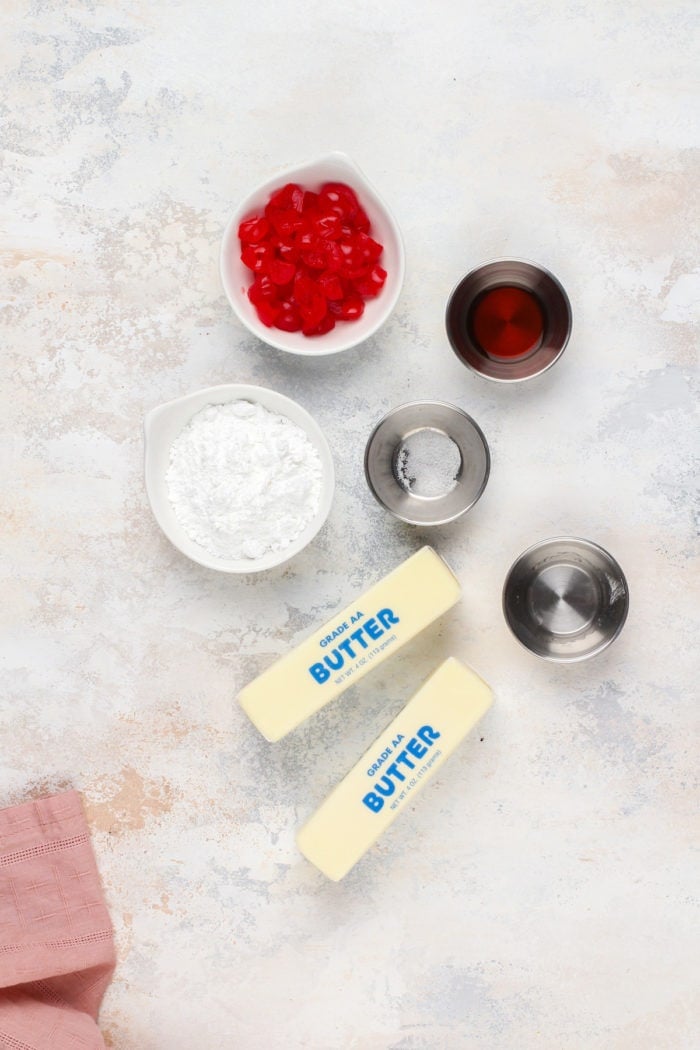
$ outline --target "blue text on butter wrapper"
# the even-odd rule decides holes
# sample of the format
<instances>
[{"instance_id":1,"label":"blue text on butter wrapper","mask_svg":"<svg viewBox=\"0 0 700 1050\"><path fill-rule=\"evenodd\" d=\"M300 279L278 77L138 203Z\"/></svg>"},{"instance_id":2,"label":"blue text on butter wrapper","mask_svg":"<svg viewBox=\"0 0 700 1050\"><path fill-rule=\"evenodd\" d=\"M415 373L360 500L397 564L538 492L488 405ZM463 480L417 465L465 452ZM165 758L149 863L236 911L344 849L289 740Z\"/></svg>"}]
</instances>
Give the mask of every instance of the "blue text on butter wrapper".
<instances>
[{"instance_id":1,"label":"blue text on butter wrapper","mask_svg":"<svg viewBox=\"0 0 700 1050\"><path fill-rule=\"evenodd\" d=\"M400 622L400 618L389 608L380 609L374 616L369 617L353 631L329 653L324 653L322 662L313 663L309 668L309 672L317 683L322 684L330 679L332 672L339 671L349 661L354 661L361 655L362 651L371 648L371 643L377 640L389 629ZM325 638L321 644L325 643L329 639Z\"/></svg>"},{"instance_id":2,"label":"blue text on butter wrapper","mask_svg":"<svg viewBox=\"0 0 700 1050\"><path fill-rule=\"evenodd\" d=\"M400 784L406 780L406 776L399 768L399 762L411 771L417 766L413 759L422 759L440 736L440 732L427 724L418 729L416 735L409 740L403 750L395 756L395 760L386 768L383 776L374 782L375 790L364 795L362 801L368 809L376 813L384 807L384 799L393 795L396 789L396 782Z\"/></svg>"}]
</instances>

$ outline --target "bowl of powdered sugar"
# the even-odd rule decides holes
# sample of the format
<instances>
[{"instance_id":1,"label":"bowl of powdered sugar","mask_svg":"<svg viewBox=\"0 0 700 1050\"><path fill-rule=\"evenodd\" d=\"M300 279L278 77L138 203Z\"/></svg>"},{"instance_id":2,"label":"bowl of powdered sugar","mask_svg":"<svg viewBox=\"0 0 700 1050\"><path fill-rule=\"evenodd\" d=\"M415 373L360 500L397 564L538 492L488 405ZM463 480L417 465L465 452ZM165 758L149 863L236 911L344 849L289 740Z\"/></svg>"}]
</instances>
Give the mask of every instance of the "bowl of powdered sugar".
<instances>
[{"instance_id":1,"label":"bowl of powdered sugar","mask_svg":"<svg viewBox=\"0 0 700 1050\"><path fill-rule=\"evenodd\" d=\"M270 389L238 384L229 384L204 389L152 409L145 418L145 480L148 497L156 520L169 540L185 555L204 566L229 573L249 573L267 570L285 562L304 548L322 527L330 511L334 488L334 468L328 443L314 419L296 402Z\"/></svg>"}]
</instances>

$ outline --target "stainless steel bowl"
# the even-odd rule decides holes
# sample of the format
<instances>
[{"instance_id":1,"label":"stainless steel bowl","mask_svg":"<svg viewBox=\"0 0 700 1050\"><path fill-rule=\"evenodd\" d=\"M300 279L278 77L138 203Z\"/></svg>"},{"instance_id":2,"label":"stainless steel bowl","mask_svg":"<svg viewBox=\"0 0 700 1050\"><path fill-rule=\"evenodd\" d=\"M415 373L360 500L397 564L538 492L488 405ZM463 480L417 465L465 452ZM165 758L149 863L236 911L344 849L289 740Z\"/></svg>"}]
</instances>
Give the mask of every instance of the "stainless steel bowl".
<instances>
[{"instance_id":1,"label":"stainless steel bowl","mask_svg":"<svg viewBox=\"0 0 700 1050\"><path fill-rule=\"evenodd\" d=\"M418 525L440 525L453 521L473 507L484 491L490 471L490 454L484 434L474 420L458 407L443 402L426 400L408 403L394 409L382 418L371 433L365 452L365 475L370 489L379 503L403 522ZM454 443L454 476L449 472L449 487L433 494L424 494L411 488L401 476L401 456L404 449L409 448L411 440L424 432L440 435L449 441L445 448L450 452L449 440ZM437 473L444 474L445 462Z\"/></svg>"},{"instance_id":2,"label":"stainless steel bowl","mask_svg":"<svg viewBox=\"0 0 700 1050\"><path fill-rule=\"evenodd\" d=\"M619 634L626 620L629 602L628 584L620 566L610 554L595 543L575 537L562 537L542 541L527 549L515 562L508 573L503 590L503 612L510 629L521 644L536 655L552 661L571 662L586 659L604 650Z\"/></svg>"},{"instance_id":3,"label":"stainless steel bowl","mask_svg":"<svg viewBox=\"0 0 700 1050\"><path fill-rule=\"evenodd\" d=\"M446 330L451 345L458 359L475 373L488 379L503 382L521 381L538 375L550 368L563 353L571 334L572 318L570 302L563 287L554 275L544 268L529 262L518 260L499 260L481 266L468 274L457 284L450 297L446 311ZM469 324L470 311L477 297L488 290L506 285L515 286L534 294L541 306L545 321L544 334L538 346L525 356L508 360L490 357L473 338Z\"/></svg>"}]
</instances>

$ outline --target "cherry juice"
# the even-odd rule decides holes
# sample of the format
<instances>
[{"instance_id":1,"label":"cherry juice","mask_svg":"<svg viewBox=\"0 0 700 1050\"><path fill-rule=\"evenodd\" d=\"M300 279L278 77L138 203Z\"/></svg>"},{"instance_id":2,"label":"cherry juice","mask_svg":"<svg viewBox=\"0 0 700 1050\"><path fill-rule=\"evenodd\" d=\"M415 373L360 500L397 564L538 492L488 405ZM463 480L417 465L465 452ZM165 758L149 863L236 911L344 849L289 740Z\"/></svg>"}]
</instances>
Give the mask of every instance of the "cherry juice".
<instances>
[{"instance_id":1,"label":"cherry juice","mask_svg":"<svg viewBox=\"0 0 700 1050\"><path fill-rule=\"evenodd\" d=\"M545 330L545 316L543 308L537 296L524 288L512 285L500 285L486 290L476 297L469 310L467 325L471 338L484 353L493 359L512 360L526 356L538 348L542 342Z\"/></svg>"}]
</instances>

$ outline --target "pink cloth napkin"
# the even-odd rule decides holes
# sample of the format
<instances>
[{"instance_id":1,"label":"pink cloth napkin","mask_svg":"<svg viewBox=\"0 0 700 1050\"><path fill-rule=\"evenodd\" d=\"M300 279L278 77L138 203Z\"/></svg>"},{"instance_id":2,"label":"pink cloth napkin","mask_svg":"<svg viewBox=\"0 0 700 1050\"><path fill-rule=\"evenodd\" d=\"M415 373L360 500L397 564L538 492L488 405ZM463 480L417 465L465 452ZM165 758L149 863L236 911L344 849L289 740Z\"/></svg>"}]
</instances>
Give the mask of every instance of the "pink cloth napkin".
<instances>
[{"instance_id":1,"label":"pink cloth napkin","mask_svg":"<svg viewBox=\"0 0 700 1050\"><path fill-rule=\"evenodd\" d=\"M79 793L72 791L0 811L0 1050L104 1050L105 1045L96 1023L99 1007L115 966L113 934L103 895Z\"/></svg>"}]
</instances>

